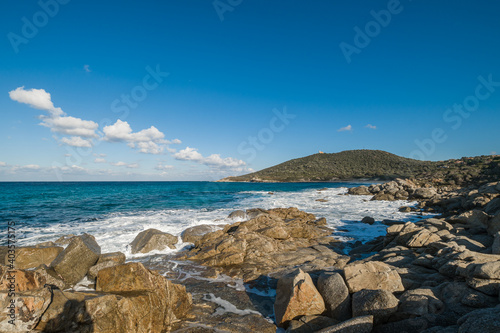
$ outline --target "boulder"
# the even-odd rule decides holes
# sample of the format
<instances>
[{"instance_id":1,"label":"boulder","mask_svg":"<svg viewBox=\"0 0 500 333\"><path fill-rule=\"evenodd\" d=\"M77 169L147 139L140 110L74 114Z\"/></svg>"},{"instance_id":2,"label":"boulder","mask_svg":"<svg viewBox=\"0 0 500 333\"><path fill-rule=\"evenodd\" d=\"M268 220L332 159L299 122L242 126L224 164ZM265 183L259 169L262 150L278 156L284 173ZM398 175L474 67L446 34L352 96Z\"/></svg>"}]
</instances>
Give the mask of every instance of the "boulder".
<instances>
[{"instance_id":1,"label":"boulder","mask_svg":"<svg viewBox=\"0 0 500 333\"><path fill-rule=\"evenodd\" d=\"M437 193L435 189L433 188L418 188L414 190L413 197L416 199L430 199L436 195Z\"/></svg>"},{"instance_id":2,"label":"boulder","mask_svg":"<svg viewBox=\"0 0 500 333\"><path fill-rule=\"evenodd\" d=\"M400 276L397 271L385 263L374 261L375 262L355 263L347 265L344 269L344 274L348 288L350 293L354 293L366 289L376 290L383 289L392 292L399 292L405 290Z\"/></svg>"},{"instance_id":3,"label":"boulder","mask_svg":"<svg viewBox=\"0 0 500 333\"><path fill-rule=\"evenodd\" d=\"M276 322L279 326L283 327L288 325L289 321L305 315L321 315L325 310L325 304L322 297L316 288L309 274L304 273L300 268L292 273L285 276L279 279L276 291L276 300L274 306Z\"/></svg>"},{"instance_id":4,"label":"boulder","mask_svg":"<svg viewBox=\"0 0 500 333\"><path fill-rule=\"evenodd\" d=\"M364 217L361 221L361 222L366 224L373 225L375 223L375 219L371 217L368 216Z\"/></svg>"},{"instance_id":5,"label":"boulder","mask_svg":"<svg viewBox=\"0 0 500 333\"><path fill-rule=\"evenodd\" d=\"M247 215L245 211L241 210L236 210L229 214L228 219L236 220L237 219L242 220L246 219Z\"/></svg>"},{"instance_id":6,"label":"boulder","mask_svg":"<svg viewBox=\"0 0 500 333\"><path fill-rule=\"evenodd\" d=\"M163 250L168 247L172 249L176 249L174 245L179 241L177 237L167 233L161 231L156 229L149 229L139 233L131 243L131 254L142 253L147 253L154 250Z\"/></svg>"},{"instance_id":7,"label":"boulder","mask_svg":"<svg viewBox=\"0 0 500 333\"><path fill-rule=\"evenodd\" d=\"M498 232L500 231L500 213L498 213L489 221L487 230L490 235L494 235Z\"/></svg>"},{"instance_id":8,"label":"boulder","mask_svg":"<svg viewBox=\"0 0 500 333\"><path fill-rule=\"evenodd\" d=\"M113 314L113 318L107 317L100 317L108 326L125 319L124 326L130 329L116 330L126 332L136 325L145 321L145 327L152 331L161 332L163 326L167 326L180 318L184 317L191 308L192 304L191 294L187 294L184 286L175 284L168 280L157 272L148 270L140 263L129 263L102 269L98 272L96 290L102 292L116 294L104 301L109 301L110 311L117 311L119 315ZM90 300L86 302L87 310L92 315L94 310L96 316L100 316L99 300ZM143 331L137 329L131 331ZM146 316L144 320L142 316Z\"/></svg>"},{"instance_id":9,"label":"boulder","mask_svg":"<svg viewBox=\"0 0 500 333\"><path fill-rule=\"evenodd\" d=\"M348 193L348 194L353 195L372 195L372 193L370 193L369 188L366 186L358 186L360 187L349 188Z\"/></svg>"},{"instance_id":10,"label":"boulder","mask_svg":"<svg viewBox=\"0 0 500 333\"><path fill-rule=\"evenodd\" d=\"M100 254L100 246L98 245L93 237L87 234L83 234L82 236L74 237L66 248L55 259L51 264L51 266L54 270L62 279L68 287L74 286L76 284L86 275L90 267L91 267L98 261Z\"/></svg>"},{"instance_id":11,"label":"boulder","mask_svg":"<svg viewBox=\"0 0 500 333\"><path fill-rule=\"evenodd\" d=\"M368 333L372 332L373 328L373 316L364 316L358 317L352 319L330 327L318 331L315 333Z\"/></svg>"},{"instance_id":12,"label":"boulder","mask_svg":"<svg viewBox=\"0 0 500 333\"><path fill-rule=\"evenodd\" d=\"M475 268L473 274L474 277L482 279L493 279L500 280L500 261L493 261L495 262L490 262L482 264L478 264Z\"/></svg>"},{"instance_id":13,"label":"boulder","mask_svg":"<svg viewBox=\"0 0 500 333\"><path fill-rule=\"evenodd\" d=\"M115 266L121 264L125 263L126 257L122 252L116 252L110 253L102 254L96 264L89 269L87 275L90 280L95 280L97 276L98 271L102 269Z\"/></svg>"},{"instance_id":14,"label":"boulder","mask_svg":"<svg viewBox=\"0 0 500 333\"><path fill-rule=\"evenodd\" d=\"M332 326L338 324L338 321L328 317L322 316L304 316L299 319L290 321L288 328L286 333L308 333L315 332L321 329Z\"/></svg>"},{"instance_id":15,"label":"boulder","mask_svg":"<svg viewBox=\"0 0 500 333\"><path fill-rule=\"evenodd\" d=\"M465 224L469 228L481 228L486 229L488 224L489 215L484 212L480 210L471 210L473 211L468 211L461 214L455 217L450 218L450 222L454 223L458 223Z\"/></svg>"},{"instance_id":16,"label":"boulder","mask_svg":"<svg viewBox=\"0 0 500 333\"><path fill-rule=\"evenodd\" d=\"M41 265L35 269L37 270L33 271L37 273L45 279L45 284L50 286L54 286L60 289L64 289L65 285L62 276L61 276L55 272L54 268L50 267L46 265Z\"/></svg>"},{"instance_id":17,"label":"boulder","mask_svg":"<svg viewBox=\"0 0 500 333\"><path fill-rule=\"evenodd\" d=\"M43 314L35 329L44 332L77 332L78 320L77 315L83 316L85 313L84 305L85 295L81 293L75 292L62 291L58 289L52 289L52 301L47 309ZM85 320L86 318L80 318Z\"/></svg>"},{"instance_id":18,"label":"boulder","mask_svg":"<svg viewBox=\"0 0 500 333\"><path fill-rule=\"evenodd\" d=\"M324 300L328 316L340 321L344 321L351 318L351 299L349 291L343 278L339 273L322 273L319 277L317 285L319 293L320 293Z\"/></svg>"},{"instance_id":19,"label":"boulder","mask_svg":"<svg viewBox=\"0 0 500 333\"><path fill-rule=\"evenodd\" d=\"M460 333L474 333L478 332L485 333L494 333L500 331L500 307L498 306L494 308L484 309L473 311L465 315L458 320L459 330Z\"/></svg>"},{"instance_id":20,"label":"boulder","mask_svg":"<svg viewBox=\"0 0 500 333\"><path fill-rule=\"evenodd\" d=\"M406 291L400 298L400 303L398 312L406 317L421 316L429 314L437 314L441 312L444 308L444 303L436 297L434 291L430 288L423 288Z\"/></svg>"},{"instance_id":21,"label":"boulder","mask_svg":"<svg viewBox=\"0 0 500 333\"><path fill-rule=\"evenodd\" d=\"M192 227L191 227L184 230L181 235L181 238L183 242L194 243L199 240L206 234L215 230L215 226L211 225L200 225Z\"/></svg>"},{"instance_id":22,"label":"boulder","mask_svg":"<svg viewBox=\"0 0 500 333\"><path fill-rule=\"evenodd\" d=\"M20 269L26 269L35 268L43 264L48 265L63 251L63 247L21 247L16 249L16 257L14 263L14 267ZM5 263L8 264L8 257L7 255Z\"/></svg>"},{"instance_id":23,"label":"boulder","mask_svg":"<svg viewBox=\"0 0 500 333\"><path fill-rule=\"evenodd\" d=\"M51 297L52 295L49 288L42 288L25 292L16 292L16 297L14 298L10 297L8 292L0 292L0 304L2 311L0 311L0 332L31 332L37 325L42 315L46 310L51 302ZM14 312L13 318L10 317L11 311ZM8 322L14 319L14 325Z\"/></svg>"},{"instance_id":24,"label":"boulder","mask_svg":"<svg viewBox=\"0 0 500 333\"><path fill-rule=\"evenodd\" d=\"M484 208L484 210L487 214L494 215L498 213L500 213L500 197L497 197L490 201Z\"/></svg>"},{"instance_id":25,"label":"boulder","mask_svg":"<svg viewBox=\"0 0 500 333\"><path fill-rule=\"evenodd\" d=\"M385 290L371 290L365 289L353 294L352 299L352 309L353 317L367 316L372 315L375 324L379 324L387 322L388 318L397 311L399 302L397 298L390 292Z\"/></svg>"},{"instance_id":26,"label":"boulder","mask_svg":"<svg viewBox=\"0 0 500 333\"><path fill-rule=\"evenodd\" d=\"M15 292L25 292L35 290L43 287L46 283L46 279L40 274L36 272L16 269L7 271L6 267L2 267L0 270L1 271L0 278L0 291L10 291L13 283L14 285Z\"/></svg>"},{"instance_id":27,"label":"boulder","mask_svg":"<svg viewBox=\"0 0 500 333\"><path fill-rule=\"evenodd\" d=\"M395 196L391 194L384 191L378 193L370 200L375 201L394 201L396 200Z\"/></svg>"}]
</instances>

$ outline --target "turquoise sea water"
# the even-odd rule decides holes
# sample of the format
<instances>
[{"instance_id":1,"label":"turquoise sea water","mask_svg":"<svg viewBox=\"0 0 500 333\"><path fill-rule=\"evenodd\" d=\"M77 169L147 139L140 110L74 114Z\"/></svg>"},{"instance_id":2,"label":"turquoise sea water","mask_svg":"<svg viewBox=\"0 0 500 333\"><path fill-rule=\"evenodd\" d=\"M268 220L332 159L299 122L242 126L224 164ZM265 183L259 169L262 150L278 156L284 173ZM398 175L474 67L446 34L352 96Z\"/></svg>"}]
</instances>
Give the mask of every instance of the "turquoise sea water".
<instances>
[{"instance_id":1,"label":"turquoise sea water","mask_svg":"<svg viewBox=\"0 0 500 333\"><path fill-rule=\"evenodd\" d=\"M386 218L414 219L411 215L399 213L397 208L407 202L370 202L369 197L351 196L344 195L348 187L360 185L353 183L225 183L203 182L2 182L0 186L0 217L6 231L7 221L15 221L17 226L17 237L21 245L30 245L44 241L53 241L62 235L86 232L94 235L105 251L121 251L129 255L127 246L140 231L153 227L178 236L186 228L194 225L209 224L219 225L234 222L227 219L227 215L234 209L295 207L327 218L329 225L337 230L336 236L348 240L366 240L384 232L384 225L368 227L358 222L363 217L369 215L378 220ZM2 243L7 239L3 234ZM321 203L318 199L328 200Z\"/></svg>"}]
</instances>

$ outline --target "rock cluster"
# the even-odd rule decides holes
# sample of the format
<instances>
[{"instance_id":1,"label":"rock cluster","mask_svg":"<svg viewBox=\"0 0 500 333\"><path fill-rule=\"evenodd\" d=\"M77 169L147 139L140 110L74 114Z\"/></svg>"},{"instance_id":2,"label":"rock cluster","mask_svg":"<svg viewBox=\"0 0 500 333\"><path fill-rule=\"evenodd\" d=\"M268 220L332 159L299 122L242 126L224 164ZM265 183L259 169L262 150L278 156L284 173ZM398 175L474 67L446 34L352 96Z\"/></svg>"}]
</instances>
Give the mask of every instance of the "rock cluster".
<instances>
[{"instance_id":1,"label":"rock cluster","mask_svg":"<svg viewBox=\"0 0 500 333\"><path fill-rule=\"evenodd\" d=\"M146 269L141 263L125 263L125 255L121 252L101 254L100 246L91 235L72 236L66 248L47 246L23 248L18 249L15 267L0 265L0 305L6 310L11 303L14 313L12 317L7 311L0 312L0 332L25 332L29 331L62 332L164 332L188 313L192 304L191 295L186 292L185 287L171 282L157 272ZM86 291L77 291L70 289L86 276L97 283L88 285ZM15 296L9 295L14 280ZM8 322L14 318L14 325Z\"/></svg>"},{"instance_id":2,"label":"rock cluster","mask_svg":"<svg viewBox=\"0 0 500 333\"><path fill-rule=\"evenodd\" d=\"M246 281L253 280L263 275L281 276L299 267L309 270L320 269L326 267L335 267L342 268L348 262L349 258L331 250L340 243L330 237L332 230L326 227L326 219L317 219L314 215L303 212L294 207L289 209L251 210L246 213L247 216L254 217L246 221L227 225L224 229L205 234L202 238L195 242L195 246L183 258L199 262L204 265L216 267L230 276L242 278Z\"/></svg>"}]
</instances>

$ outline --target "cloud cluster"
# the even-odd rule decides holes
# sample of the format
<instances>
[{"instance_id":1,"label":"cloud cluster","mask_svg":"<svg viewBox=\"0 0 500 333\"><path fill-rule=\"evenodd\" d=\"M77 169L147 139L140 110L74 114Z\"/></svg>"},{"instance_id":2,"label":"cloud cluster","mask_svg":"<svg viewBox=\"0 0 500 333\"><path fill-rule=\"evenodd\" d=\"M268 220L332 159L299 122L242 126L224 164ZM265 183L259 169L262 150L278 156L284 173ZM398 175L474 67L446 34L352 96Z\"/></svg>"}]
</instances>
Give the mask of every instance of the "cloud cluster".
<instances>
[{"instance_id":1,"label":"cloud cluster","mask_svg":"<svg viewBox=\"0 0 500 333\"><path fill-rule=\"evenodd\" d=\"M41 115L42 122L39 124L49 128L52 132L70 136L72 138L64 138L59 142L76 147L91 147L92 143L88 138L97 138L96 130L98 129L98 124L92 121L82 119L66 115L61 108L56 108L51 100L51 95L43 89L33 89L25 90L23 86L9 92L10 98L15 101L26 104L33 108L46 111L49 115Z\"/></svg>"},{"instance_id":2,"label":"cloud cluster","mask_svg":"<svg viewBox=\"0 0 500 333\"><path fill-rule=\"evenodd\" d=\"M352 131L352 127L353 126L349 125L348 126L340 128L339 130L338 128L338 132L351 131Z\"/></svg>"},{"instance_id":3,"label":"cloud cluster","mask_svg":"<svg viewBox=\"0 0 500 333\"><path fill-rule=\"evenodd\" d=\"M377 126L375 126L371 124L368 124L364 127L371 129L377 129Z\"/></svg>"},{"instance_id":4,"label":"cloud cluster","mask_svg":"<svg viewBox=\"0 0 500 333\"><path fill-rule=\"evenodd\" d=\"M246 162L231 157L223 158L218 154L213 154L207 157L205 157L197 151L197 149L189 147L184 148L186 149L181 150L173 155L175 159L185 161L193 161L197 163L221 169L231 169L237 171L244 171L246 166Z\"/></svg>"}]
</instances>

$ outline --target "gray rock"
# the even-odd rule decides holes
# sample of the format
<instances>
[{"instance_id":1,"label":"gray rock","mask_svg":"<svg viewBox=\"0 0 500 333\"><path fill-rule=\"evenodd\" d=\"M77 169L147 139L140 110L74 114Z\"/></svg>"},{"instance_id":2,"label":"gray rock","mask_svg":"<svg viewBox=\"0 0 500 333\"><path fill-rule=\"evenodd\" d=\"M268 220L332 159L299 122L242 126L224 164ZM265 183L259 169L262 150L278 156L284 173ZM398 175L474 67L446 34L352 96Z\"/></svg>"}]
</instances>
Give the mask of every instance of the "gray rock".
<instances>
[{"instance_id":1,"label":"gray rock","mask_svg":"<svg viewBox=\"0 0 500 333\"><path fill-rule=\"evenodd\" d=\"M487 230L490 235L494 235L498 232L500 231L500 213L497 213L488 223L488 228Z\"/></svg>"},{"instance_id":2,"label":"gray rock","mask_svg":"<svg viewBox=\"0 0 500 333\"><path fill-rule=\"evenodd\" d=\"M474 277L484 279L500 279L500 261L496 261L494 262L490 262L483 264L477 265L475 268L473 275Z\"/></svg>"},{"instance_id":3,"label":"gray rock","mask_svg":"<svg viewBox=\"0 0 500 333\"><path fill-rule=\"evenodd\" d=\"M494 215L500 212L500 197L497 197L489 202L484 208L484 211L489 214L492 215Z\"/></svg>"},{"instance_id":4,"label":"gray rock","mask_svg":"<svg viewBox=\"0 0 500 333\"><path fill-rule=\"evenodd\" d=\"M247 215L245 211L241 210L236 210L229 214L228 218L231 219L246 219Z\"/></svg>"},{"instance_id":5,"label":"gray rock","mask_svg":"<svg viewBox=\"0 0 500 333\"><path fill-rule=\"evenodd\" d=\"M324 328L332 326L338 324L338 322L331 318L323 316L304 316L299 319L290 321L290 323L285 333L312 333Z\"/></svg>"},{"instance_id":6,"label":"gray rock","mask_svg":"<svg viewBox=\"0 0 500 333\"><path fill-rule=\"evenodd\" d=\"M363 317L358 317L327 328L320 330L315 333L370 333L373 328L373 316L361 316Z\"/></svg>"},{"instance_id":7,"label":"gray rock","mask_svg":"<svg viewBox=\"0 0 500 333\"><path fill-rule=\"evenodd\" d=\"M206 234L215 230L216 227L211 225L200 225L192 227L191 227L184 230L181 235L181 238L183 242L194 243L200 239Z\"/></svg>"},{"instance_id":8,"label":"gray rock","mask_svg":"<svg viewBox=\"0 0 500 333\"><path fill-rule=\"evenodd\" d=\"M131 244L130 242L132 254L139 253L147 253L154 250L163 250L167 247L175 249L174 245L178 243L178 238L170 234L161 231L156 229L148 229L138 234Z\"/></svg>"},{"instance_id":9,"label":"gray rock","mask_svg":"<svg viewBox=\"0 0 500 333\"><path fill-rule=\"evenodd\" d=\"M400 298L400 305L398 311L401 314L405 316L420 316L428 314L435 314L439 313L443 310L444 306L443 302L437 298L434 292L431 288L423 288L406 291Z\"/></svg>"},{"instance_id":10,"label":"gray rock","mask_svg":"<svg viewBox=\"0 0 500 333\"><path fill-rule=\"evenodd\" d=\"M324 273L319 276L317 286L318 284L318 289L324 300L327 311L327 315L342 322L351 318L351 298L349 291L343 278L339 273Z\"/></svg>"},{"instance_id":11,"label":"gray rock","mask_svg":"<svg viewBox=\"0 0 500 333\"><path fill-rule=\"evenodd\" d=\"M375 324L385 323L389 318L393 314L397 311L399 302L397 298L390 292L385 290L363 290L353 294L352 301L352 309L353 317L372 315Z\"/></svg>"},{"instance_id":12,"label":"gray rock","mask_svg":"<svg viewBox=\"0 0 500 333\"><path fill-rule=\"evenodd\" d=\"M105 262L112 261L118 263L116 264L121 264L125 262L126 258L125 254L121 252L114 252L110 253L107 253L101 254L97 263L98 264Z\"/></svg>"},{"instance_id":13,"label":"gray rock","mask_svg":"<svg viewBox=\"0 0 500 333\"><path fill-rule=\"evenodd\" d=\"M414 198L419 199L429 199L433 197L437 194L436 190L433 188L418 188L414 190L413 196Z\"/></svg>"},{"instance_id":14,"label":"gray rock","mask_svg":"<svg viewBox=\"0 0 500 333\"><path fill-rule=\"evenodd\" d=\"M366 186L358 186L360 187L349 188L348 193L348 194L353 195L371 195L371 194L368 187Z\"/></svg>"},{"instance_id":15,"label":"gray rock","mask_svg":"<svg viewBox=\"0 0 500 333\"><path fill-rule=\"evenodd\" d=\"M375 223L375 219L371 217L368 216L364 217L361 221L361 222L366 224L373 225Z\"/></svg>"},{"instance_id":16,"label":"gray rock","mask_svg":"<svg viewBox=\"0 0 500 333\"><path fill-rule=\"evenodd\" d=\"M494 240L492 246L492 254L500 254L500 232L496 232L494 236Z\"/></svg>"},{"instance_id":17,"label":"gray rock","mask_svg":"<svg viewBox=\"0 0 500 333\"><path fill-rule=\"evenodd\" d=\"M459 329L459 333L475 333L479 332L484 333L496 333L500 332L500 308L498 306L494 308L484 309L473 311L460 318L457 323L460 325Z\"/></svg>"},{"instance_id":18,"label":"gray rock","mask_svg":"<svg viewBox=\"0 0 500 333\"><path fill-rule=\"evenodd\" d=\"M94 237L84 233L82 236L74 237L64 251L61 252L51 264L57 274L62 277L63 280L68 287L72 287L82 279L87 273L90 267L91 267L98 261L101 250Z\"/></svg>"}]
</instances>

